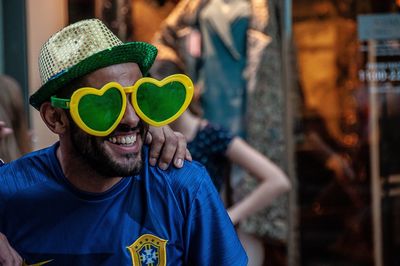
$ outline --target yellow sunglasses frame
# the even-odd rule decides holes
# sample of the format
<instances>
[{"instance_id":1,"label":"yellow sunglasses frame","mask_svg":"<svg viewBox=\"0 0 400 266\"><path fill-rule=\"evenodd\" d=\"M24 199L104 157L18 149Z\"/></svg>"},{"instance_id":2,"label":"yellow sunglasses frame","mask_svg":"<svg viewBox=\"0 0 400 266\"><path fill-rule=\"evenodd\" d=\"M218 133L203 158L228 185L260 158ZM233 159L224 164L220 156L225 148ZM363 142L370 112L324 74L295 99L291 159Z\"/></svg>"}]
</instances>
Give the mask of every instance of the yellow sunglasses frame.
<instances>
[{"instance_id":1,"label":"yellow sunglasses frame","mask_svg":"<svg viewBox=\"0 0 400 266\"><path fill-rule=\"evenodd\" d=\"M153 78L147 77L140 78L133 86L125 87L116 82L110 82L106 84L100 89L89 87L84 87L77 90L73 93L70 100L60 99L52 96L52 100L63 101L64 109L69 109L73 120L84 131L92 135L102 137L109 135L118 125L122 119L125 113L127 102L127 94L131 93L131 101L135 111L142 120L150 125L158 127L166 125L177 119L188 107L192 99L194 91L193 83L188 76L181 74L176 74L169 76L160 81ZM140 108L137 102L137 91L140 86L145 83L151 83L162 89L162 87L171 82L178 82L184 85L186 92L185 100L177 113L168 119L161 121L155 121L148 117ZM78 108L79 103L82 98L87 95L94 95L101 96L111 88L115 88L120 91L122 98L122 108L116 120L110 128L104 131L95 130L87 126L83 121L79 113Z\"/></svg>"}]
</instances>

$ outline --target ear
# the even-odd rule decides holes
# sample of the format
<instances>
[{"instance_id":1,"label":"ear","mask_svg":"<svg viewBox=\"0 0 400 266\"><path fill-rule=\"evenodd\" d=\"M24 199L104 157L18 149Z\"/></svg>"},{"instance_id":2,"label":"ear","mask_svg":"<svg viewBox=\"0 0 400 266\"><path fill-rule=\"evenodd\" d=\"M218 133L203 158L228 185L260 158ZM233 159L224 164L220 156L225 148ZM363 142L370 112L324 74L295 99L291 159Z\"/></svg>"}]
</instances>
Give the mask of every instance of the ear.
<instances>
[{"instance_id":1,"label":"ear","mask_svg":"<svg viewBox=\"0 0 400 266\"><path fill-rule=\"evenodd\" d=\"M64 134L67 130L69 126L69 120L66 114L65 110L64 110L60 108L53 107L50 102L46 102L41 105L40 110L40 114L47 127L54 133L60 135Z\"/></svg>"}]
</instances>

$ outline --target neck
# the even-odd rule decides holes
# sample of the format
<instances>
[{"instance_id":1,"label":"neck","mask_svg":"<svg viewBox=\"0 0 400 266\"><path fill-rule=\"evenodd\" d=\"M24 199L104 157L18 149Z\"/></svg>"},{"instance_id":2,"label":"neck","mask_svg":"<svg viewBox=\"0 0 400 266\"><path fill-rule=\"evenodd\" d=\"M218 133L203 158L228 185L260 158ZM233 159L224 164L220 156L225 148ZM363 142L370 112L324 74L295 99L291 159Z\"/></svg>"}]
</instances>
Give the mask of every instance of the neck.
<instances>
[{"instance_id":1,"label":"neck","mask_svg":"<svg viewBox=\"0 0 400 266\"><path fill-rule=\"evenodd\" d=\"M180 132L186 137L187 141L192 141L196 135L200 124L204 121L203 120L197 116L193 115L190 111L185 111L177 120L170 124L171 128L176 131Z\"/></svg>"},{"instance_id":2,"label":"neck","mask_svg":"<svg viewBox=\"0 0 400 266\"><path fill-rule=\"evenodd\" d=\"M57 150L56 154L61 166L63 172L65 176L73 186L80 190L93 193L100 193L104 192L108 190L120 181L122 177L105 177L97 173L97 171L83 162L84 161L77 159L73 159L77 156L71 156L74 152L71 147L72 145L65 144L61 139L59 148Z\"/></svg>"}]
</instances>

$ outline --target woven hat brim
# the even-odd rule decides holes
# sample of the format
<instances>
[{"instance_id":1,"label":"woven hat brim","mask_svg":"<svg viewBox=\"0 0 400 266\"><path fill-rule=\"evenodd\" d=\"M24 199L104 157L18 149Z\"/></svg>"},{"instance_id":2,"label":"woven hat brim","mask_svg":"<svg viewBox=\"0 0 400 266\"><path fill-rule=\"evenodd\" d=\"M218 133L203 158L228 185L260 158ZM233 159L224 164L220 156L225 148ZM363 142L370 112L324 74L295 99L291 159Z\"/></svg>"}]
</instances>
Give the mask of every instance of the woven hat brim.
<instances>
[{"instance_id":1,"label":"woven hat brim","mask_svg":"<svg viewBox=\"0 0 400 266\"><path fill-rule=\"evenodd\" d=\"M79 78L96 70L105 67L117 64L130 62L137 63L144 77L146 75L153 64L157 55L157 50L153 45L142 42L130 42L113 47L96 53L88 57L77 64L61 72L41 86L35 93L30 96L29 101L32 106L38 110L43 102L48 100L67 84L75 79Z\"/></svg>"}]
</instances>

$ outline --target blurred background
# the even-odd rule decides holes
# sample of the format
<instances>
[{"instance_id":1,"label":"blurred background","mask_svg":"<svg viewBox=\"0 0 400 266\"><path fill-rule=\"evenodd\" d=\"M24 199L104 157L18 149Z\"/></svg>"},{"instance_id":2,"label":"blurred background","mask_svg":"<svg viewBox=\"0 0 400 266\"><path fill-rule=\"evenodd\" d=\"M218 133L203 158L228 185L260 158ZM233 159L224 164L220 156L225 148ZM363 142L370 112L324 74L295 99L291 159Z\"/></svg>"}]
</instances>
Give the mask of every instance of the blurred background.
<instances>
[{"instance_id":1,"label":"blurred background","mask_svg":"<svg viewBox=\"0 0 400 266\"><path fill-rule=\"evenodd\" d=\"M275 263L270 261L268 265L292 265L315 266L400 265L400 214L400 123L400 0L195 0L185 1L127 0L0 0L0 73L9 75L18 81L21 86L35 150L53 143L56 139L45 127L38 114L28 103L28 96L40 86L37 60L41 44L65 25L85 18L100 17L123 41L145 41L168 47L173 55L195 81L206 85L199 93L206 118L224 125L242 137L285 170L290 177L293 187L290 193L280 198L269 208L240 225L244 230L263 238L269 243L271 254L266 252L265 257L276 257ZM253 182L238 170L233 172L228 192L234 201L254 188ZM224 77L229 79L229 84L219 83ZM230 98L228 104L220 99Z\"/></svg>"}]
</instances>

